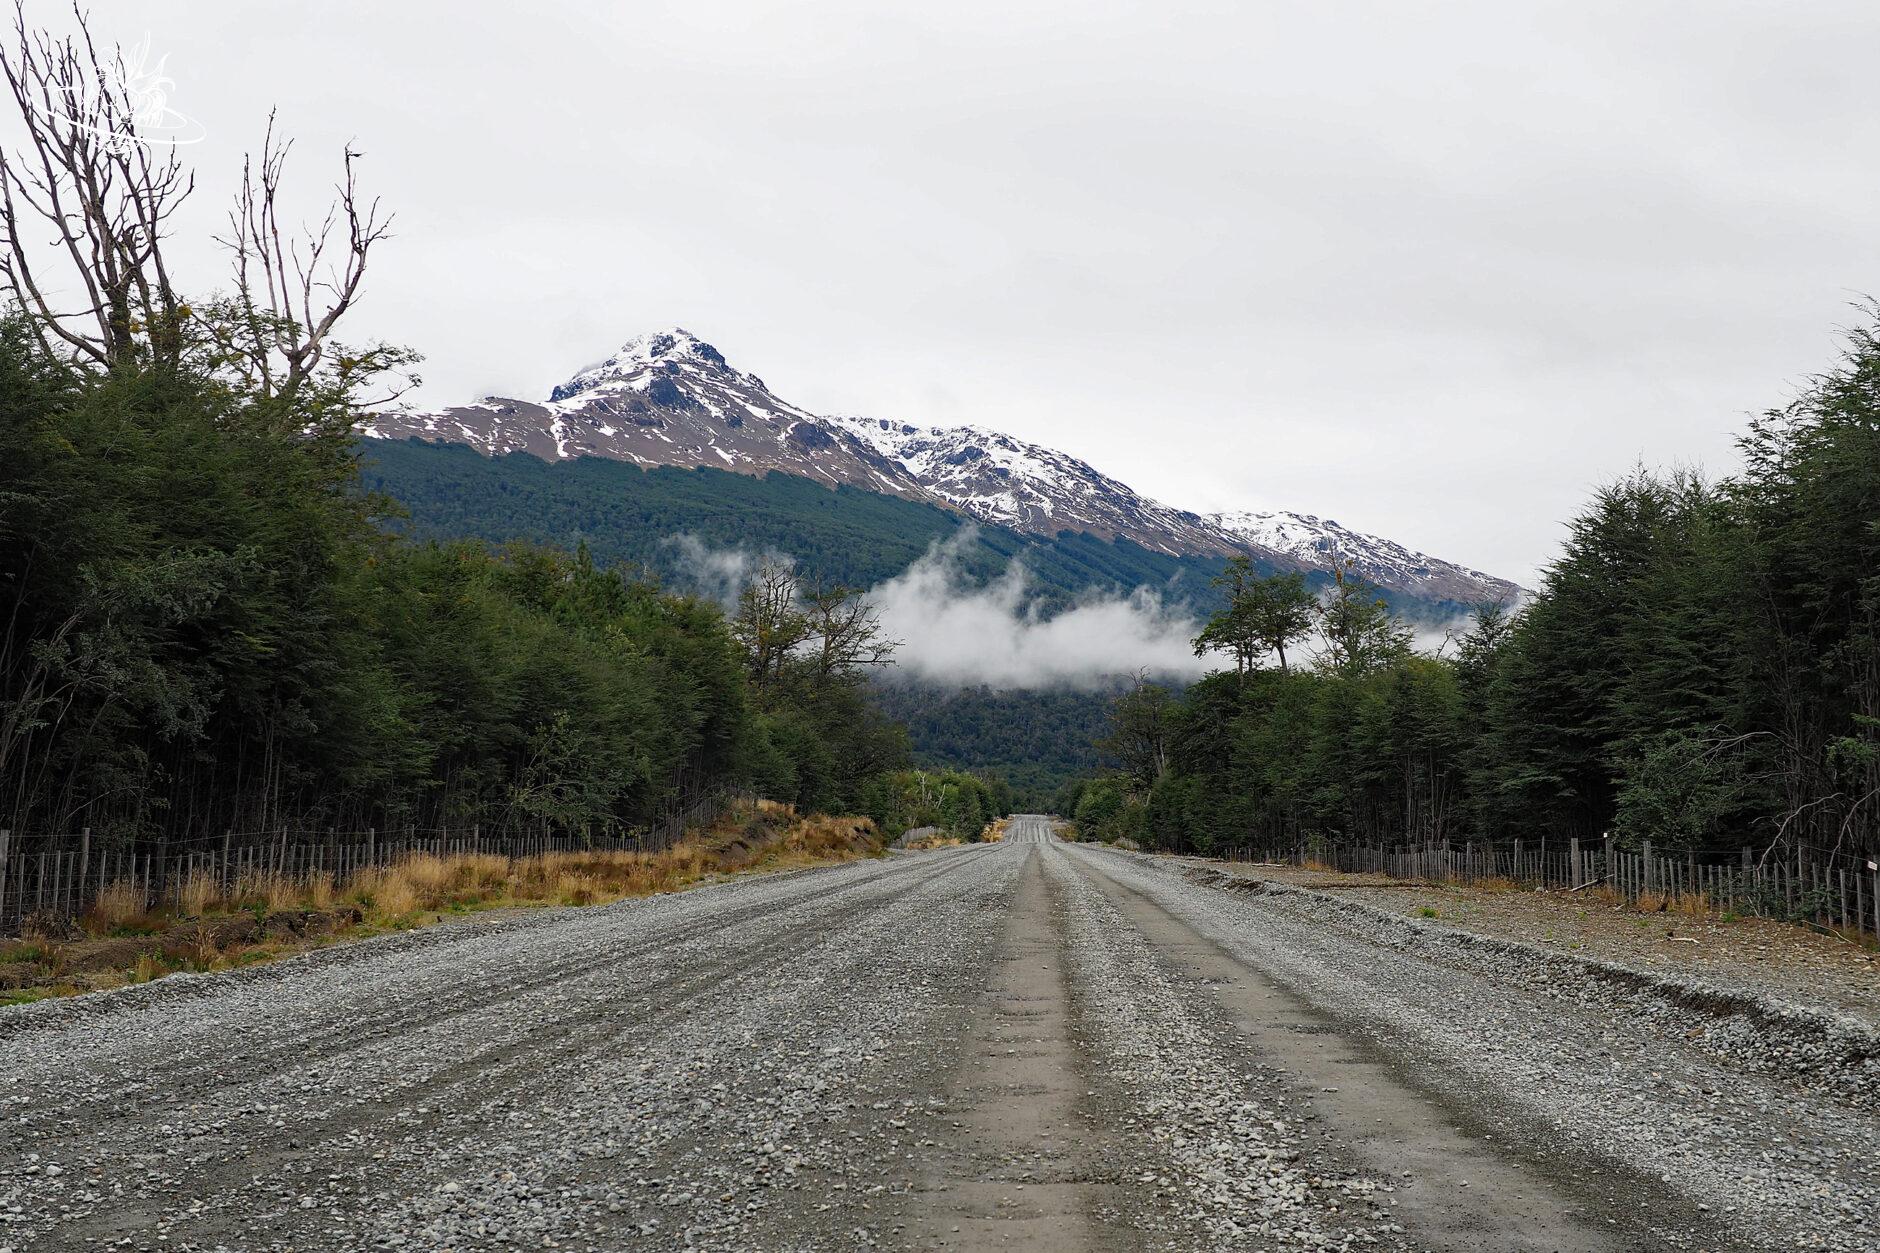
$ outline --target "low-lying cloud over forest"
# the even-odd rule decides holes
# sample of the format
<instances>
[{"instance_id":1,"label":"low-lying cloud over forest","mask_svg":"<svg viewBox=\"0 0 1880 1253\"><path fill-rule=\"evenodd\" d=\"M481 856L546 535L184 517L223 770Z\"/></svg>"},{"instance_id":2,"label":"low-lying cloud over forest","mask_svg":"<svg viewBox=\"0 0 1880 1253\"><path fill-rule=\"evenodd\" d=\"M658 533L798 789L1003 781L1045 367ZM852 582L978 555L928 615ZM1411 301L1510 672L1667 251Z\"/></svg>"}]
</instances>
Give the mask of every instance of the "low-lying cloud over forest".
<instances>
[{"instance_id":1,"label":"low-lying cloud over forest","mask_svg":"<svg viewBox=\"0 0 1880 1253\"><path fill-rule=\"evenodd\" d=\"M897 670L904 678L942 684L985 684L996 688L1089 687L1105 684L1116 676L1146 670L1153 676L1196 678L1207 668L1193 655L1191 641L1200 628L1193 616L1142 588L1127 596L1093 591L1072 606L1047 617L1039 613L1028 594L1028 574L1021 562L1013 562L999 579L976 586L964 575L958 555L967 533L963 532L869 592L889 636L905 642L897 657Z\"/></svg>"},{"instance_id":2,"label":"low-lying cloud over forest","mask_svg":"<svg viewBox=\"0 0 1880 1253\"><path fill-rule=\"evenodd\" d=\"M969 526L932 548L900 574L876 585L866 593L887 636L902 643L883 679L949 687L983 685L997 689L1102 688L1139 673L1160 681L1188 682L1231 663L1220 655L1196 658L1191 645L1203 624L1186 602L1168 603L1147 588L1125 595L1094 587L1067 608L1044 613L1022 560L1014 560L998 579L981 584L968 573L962 555L977 533ZM690 534L670 539L680 587L719 602L728 614L735 613L739 592L764 561L791 563L787 554L713 548ZM1449 621L1412 623L1412 647L1426 654L1448 653L1471 622L1465 614ZM1288 650L1296 664L1309 663L1321 646L1315 635Z\"/></svg>"},{"instance_id":3,"label":"low-lying cloud over forest","mask_svg":"<svg viewBox=\"0 0 1880 1253\"><path fill-rule=\"evenodd\" d=\"M1002 688L1104 687L1120 676L1146 671L1153 677L1187 680L1199 677L1209 666L1193 655L1191 641L1201 625L1185 606L1170 605L1145 588L1128 595L1094 589L1067 608L1048 615L1038 610L1022 560L1013 562L999 579L978 584L966 574L960 555L975 533L968 527L930 550L901 573L868 591L886 635L903 643L886 678L953 686L981 685ZM734 610L738 591L762 558L756 553L710 548L691 535L672 540L683 585Z\"/></svg>"}]
</instances>

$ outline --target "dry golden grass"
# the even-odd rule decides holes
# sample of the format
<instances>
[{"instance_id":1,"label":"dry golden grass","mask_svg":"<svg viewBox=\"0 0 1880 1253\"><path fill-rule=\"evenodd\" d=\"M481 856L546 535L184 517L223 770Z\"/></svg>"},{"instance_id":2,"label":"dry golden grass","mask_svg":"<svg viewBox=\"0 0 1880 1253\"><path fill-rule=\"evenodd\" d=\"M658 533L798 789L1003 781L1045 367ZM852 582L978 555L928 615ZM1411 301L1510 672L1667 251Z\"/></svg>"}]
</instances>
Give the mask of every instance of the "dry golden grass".
<instances>
[{"instance_id":1,"label":"dry golden grass","mask_svg":"<svg viewBox=\"0 0 1880 1253\"><path fill-rule=\"evenodd\" d=\"M129 881L119 880L106 885L83 920L84 929L95 934L108 934L143 918L147 903L142 889Z\"/></svg>"},{"instance_id":2,"label":"dry golden grass","mask_svg":"<svg viewBox=\"0 0 1880 1253\"><path fill-rule=\"evenodd\" d=\"M319 872L308 877L305 884L305 899L309 908L319 911L326 911L332 909L338 899L333 875L329 872Z\"/></svg>"},{"instance_id":3,"label":"dry golden grass","mask_svg":"<svg viewBox=\"0 0 1880 1253\"><path fill-rule=\"evenodd\" d=\"M605 886L596 875L564 871L557 876L555 895L560 903L570 905L586 905L601 900L606 892Z\"/></svg>"},{"instance_id":4,"label":"dry golden grass","mask_svg":"<svg viewBox=\"0 0 1880 1253\"><path fill-rule=\"evenodd\" d=\"M91 969L75 983L63 981L68 948L57 934L24 937L52 980L31 995L60 994L160 977L176 969L215 969L296 951L340 937L431 923L452 911L548 905L586 905L682 889L699 882L756 868L779 869L881 854L881 839L867 818L798 817L789 805L762 802L731 811L672 847L660 851L594 850L512 858L497 854L410 856L393 865L358 870L340 884L330 872L291 877L251 870L224 891L211 875L193 876L183 884L170 908L148 910L139 890L129 883L112 883L86 920L86 928L103 935L133 923L152 932L163 953L145 951L131 968ZM254 926L230 928L216 917L250 910L264 922L269 913L326 914L320 927L295 920L285 933L257 936Z\"/></svg>"},{"instance_id":5,"label":"dry golden grass","mask_svg":"<svg viewBox=\"0 0 1880 1253\"><path fill-rule=\"evenodd\" d=\"M372 879L365 897L373 920L383 923L397 923L418 910L425 902L417 885L403 873L402 867L393 867L371 873Z\"/></svg>"},{"instance_id":6,"label":"dry golden grass","mask_svg":"<svg viewBox=\"0 0 1880 1253\"><path fill-rule=\"evenodd\" d=\"M198 871L189 875L179 889L178 902L182 913L191 916L201 916L221 895L221 885L214 876Z\"/></svg>"},{"instance_id":7,"label":"dry golden grass","mask_svg":"<svg viewBox=\"0 0 1880 1253\"><path fill-rule=\"evenodd\" d=\"M1635 906L1640 912L1655 913L1675 913L1688 916L1703 916L1717 911L1714 903L1703 894L1665 892L1661 893L1641 893Z\"/></svg>"},{"instance_id":8,"label":"dry golden grass","mask_svg":"<svg viewBox=\"0 0 1880 1253\"><path fill-rule=\"evenodd\" d=\"M475 854L461 858L459 876L466 889L475 891L487 889L507 881L510 871L510 858L493 854Z\"/></svg>"},{"instance_id":9,"label":"dry golden grass","mask_svg":"<svg viewBox=\"0 0 1880 1253\"><path fill-rule=\"evenodd\" d=\"M1010 819L1008 818L1001 818L993 821L981 832L981 841L991 843L1004 842Z\"/></svg>"},{"instance_id":10,"label":"dry golden grass","mask_svg":"<svg viewBox=\"0 0 1880 1253\"><path fill-rule=\"evenodd\" d=\"M198 920L186 929L183 937L191 959L198 967L208 968L223 956L223 949L214 928L207 922Z\"/></svg>"},{"instance_id":11,"label":"dry golden grass","mask_svg":"<svg viewBox=\"0 0 1880 1253\"><path fill-rule=\"evenodd\" d=\"M246 872L238 878L230 892L211 903L209 909L266 909L272 911L283 911L302 907L307 882L285 875L258 870Z\"/></svg>"},{"instance_id":12,"label":"dry golden grass","mask_svg":"<svg viewBox=\"0 0 1880 1253\"><path fill-rule=\"evenodd\" d=\"M415 893L428 903L442 897L459 876L459 859L446 859L435 855L419 854L407 858L398 865L397 870Z\"/></svg>"},{"instance_id":13,"label":"dry golden grass","mask_svg":"<svg viewBox=\"0 0 1880 1253\"><path fill-rule=\"evenodd\" d=\"M910 850L918 851L961 846L966 842L956 836L935 834L908 842L904 847Z\"/></svg>"}]
</instances>

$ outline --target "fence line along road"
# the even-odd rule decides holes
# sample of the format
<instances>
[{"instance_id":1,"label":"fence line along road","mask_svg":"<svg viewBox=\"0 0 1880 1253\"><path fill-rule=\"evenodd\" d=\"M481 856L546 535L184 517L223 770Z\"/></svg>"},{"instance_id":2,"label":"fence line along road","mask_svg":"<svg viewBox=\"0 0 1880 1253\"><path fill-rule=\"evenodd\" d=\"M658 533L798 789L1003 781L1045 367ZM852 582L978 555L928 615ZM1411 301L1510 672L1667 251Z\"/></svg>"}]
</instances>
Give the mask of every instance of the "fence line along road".
<instances>
[{"instance_id":1,"label":"fence line along road","mask_svg":"<svg viewBox=\"0 0 1880 1253\"><path fill-rule=\"evenodd\" d=\"M387 830L234 832L190 839L110 837L90 831L24 835L0 828L0 935L17 933L28 918L59 926L83 916L107 888L115 885L141 894L147 908L180 901L184 884L205 878L225 891L244 881L280 877L300 881L326 873L340 880L359 870L395 864L410 856L491 854L520 858L567 852L608 851L656 851L672 846L687 828L712 819L730 803L731 793L712 793L679 807L653 825L597 835L547 831L484 830L479 823L457 828Z\"/></svg>"},{"instance_id":2,"label":"fence line along road","mask_svg":"<svg viewBox=\"0 0 1880 1253\"><path fill-rule=\"evenodd\" d=\"M1590 841L1560 841L1404 845L1297 845L1286 848L1236 846L1223 853L1226 860L1309 866L1395 878L1464 883L1492 879L1572 892L1598 887L1608 889L1630 903L1700 900L1715 910L1777 918L1853 935L1866 932L1880 939L1880 854L1836 855L1800 847L1757 854L1754 849L1694 850L1659 856L1648 841L1635 853L1614 849L1610 840Z\"/></svg>"}]
</instances>

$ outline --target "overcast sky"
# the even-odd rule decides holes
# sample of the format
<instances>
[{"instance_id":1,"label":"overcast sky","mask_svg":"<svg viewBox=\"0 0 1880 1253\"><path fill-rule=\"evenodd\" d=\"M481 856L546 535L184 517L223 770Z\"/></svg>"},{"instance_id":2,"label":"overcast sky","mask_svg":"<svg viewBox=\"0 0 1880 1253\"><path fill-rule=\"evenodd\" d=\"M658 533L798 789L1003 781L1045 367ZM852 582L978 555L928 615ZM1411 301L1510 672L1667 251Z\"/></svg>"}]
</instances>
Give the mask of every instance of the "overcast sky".
<instances>
[{"instance_id":1,"label":"overcast sky","mask_svg":"<svg viewBox=\"0 0 1880 1253\"><path fill-rule=\"evenodd\" d=\"M978 423L1066 449L1154 496L1191 509L1289 507L1523 580L1547 560L1589 486L1640 461L1729 468L1743 415L1782 402L1830 358L1857 295L1880 292L1879 4L1838 2L1408 3L888 3L438 3L102 0L94 9L100 31L166 53L174 106L202 124L200 204L182 230L201 239L271 104L300 141L291 172L311 196L333 175L342 141L357 136L367 179L399 214L352 327L412 345L426 354L424 402L446 404L493 392L532 398L637 332L677 324L695 331L798 405L936 424Z\"/></svg>"}]
</instances>

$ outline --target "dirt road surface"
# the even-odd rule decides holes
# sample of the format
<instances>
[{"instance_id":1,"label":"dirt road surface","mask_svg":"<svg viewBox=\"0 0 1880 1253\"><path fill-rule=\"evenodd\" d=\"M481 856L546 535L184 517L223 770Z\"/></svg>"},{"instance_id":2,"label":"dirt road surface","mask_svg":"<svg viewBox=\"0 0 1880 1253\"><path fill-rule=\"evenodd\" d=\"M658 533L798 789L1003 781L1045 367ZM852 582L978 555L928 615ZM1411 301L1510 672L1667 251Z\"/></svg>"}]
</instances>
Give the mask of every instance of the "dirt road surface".
<instances>
[{"instance_id":1,"label":"dirt road surface","mask_svg":"<svg viewBox=\"0 0 1880 1253\"><path fill-rule=\"evenodd\" d=\"M0 1011L0 1250L313 1250L1384 1249L1512 1251L1880 1249L1880 1113L1861 1087L1795 1080L1776 1066L1697 1043L1672 1014L1622 1013L1519 976L1443 960L1185 877L1167 862L1054 840L1044 819L1018 819L1005 841L741 881L662 898L443 927L326 951L263 968Z\"/></svg>"}]
</instances>

